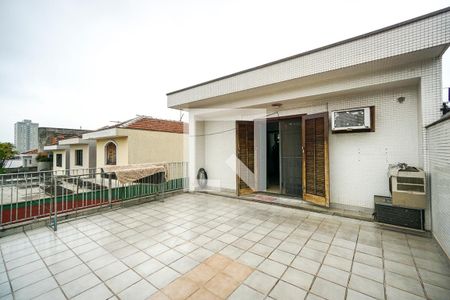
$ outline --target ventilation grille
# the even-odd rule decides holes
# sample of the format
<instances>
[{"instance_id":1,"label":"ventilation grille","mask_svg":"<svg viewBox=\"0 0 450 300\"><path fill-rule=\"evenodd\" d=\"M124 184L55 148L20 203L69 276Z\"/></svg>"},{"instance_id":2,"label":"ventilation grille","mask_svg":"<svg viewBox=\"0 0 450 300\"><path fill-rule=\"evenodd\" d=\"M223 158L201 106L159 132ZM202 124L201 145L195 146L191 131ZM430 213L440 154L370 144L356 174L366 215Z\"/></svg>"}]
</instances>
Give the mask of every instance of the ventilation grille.
<instances>
[{"instance_id":1,"label":"ventilation grille","mask_svg":"<svg viewBox=\"0 0 450 300\"><path fill-rule=\"evenodd\" d=\"M397 184L397 189L398 191L413 192L425 192L424 187L423 185L415 185L401 184Z\"/></svg>"},{"instance_id":2,"label":"ventilation grille","mask_svg":"<svg viewBox=\"0 0 450 300\"><path fill-rule=\"evenodd\" d=\"M350 127L355 127L364 126L365 122L364 109L359 109L361 110L353 110L349 111L335 112L334 125L335 128Z\"/></svg>"},{"instance_id":3,"label":"ventilation grille","mask_svg":"<svg viewBox=\"0 0 450 300\"><path fill-rule=\"evenodd\" d=\"M412 177L397 177L397 181L398 183L415 184L424 184L424 178Z\"/></svg>"}]
</instances>

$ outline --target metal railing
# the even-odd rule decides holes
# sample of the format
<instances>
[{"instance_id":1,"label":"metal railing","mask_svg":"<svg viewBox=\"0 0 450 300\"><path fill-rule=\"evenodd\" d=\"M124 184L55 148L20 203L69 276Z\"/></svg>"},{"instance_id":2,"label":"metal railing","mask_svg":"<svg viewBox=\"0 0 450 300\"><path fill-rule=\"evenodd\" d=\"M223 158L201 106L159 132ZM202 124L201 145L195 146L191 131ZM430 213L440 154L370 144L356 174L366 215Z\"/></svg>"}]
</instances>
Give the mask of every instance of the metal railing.
<instances>
[{"instance_id":1,"label":"metal railing","mask_svg":"<svg viewBox=\"0 0 450 300\"><path fill-rule=\"evenodd\" d=\"M131 199L143 198L155 195L162 195L166 192L184 189L187 185L188 175L188 167L187 162L170 162L165 164L167 172L155 174L130 183L122 184L118 181L114 173L106 173L101 169L77 169L5 174L0 175L0 229L4 229L12 226L43 219L48 217L52 226L56 230L58 216L76 213L81 210L99 207L111 207Z\"/></svg>"}]
</instances>

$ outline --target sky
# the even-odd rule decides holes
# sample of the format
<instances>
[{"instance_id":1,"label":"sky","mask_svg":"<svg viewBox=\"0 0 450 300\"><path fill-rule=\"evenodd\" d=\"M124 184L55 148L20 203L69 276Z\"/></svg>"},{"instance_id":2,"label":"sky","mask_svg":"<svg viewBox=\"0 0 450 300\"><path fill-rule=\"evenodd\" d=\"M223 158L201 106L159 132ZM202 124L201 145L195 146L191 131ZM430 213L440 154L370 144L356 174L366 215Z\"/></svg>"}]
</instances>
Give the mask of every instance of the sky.
<instances>
[{"instance_id":1,"label":"sky","mask_svg":"<svg viewBox=\"0 0 450 300\"><path fill-rule=\"evenodd\" d=\"M29 118L43 127L56 127L94 129L141 115L170 119L179 119L181 113L167 108L166 93L218 77L332 43L419 16L449 6L449 1L432 0L386 1L363 1L223 0L150 0L144 1L94 0L0 0L0 142L14 140L14 122ZM450 87L450 50L443 57L443 87Z\"/></svg>"}]
</instances>

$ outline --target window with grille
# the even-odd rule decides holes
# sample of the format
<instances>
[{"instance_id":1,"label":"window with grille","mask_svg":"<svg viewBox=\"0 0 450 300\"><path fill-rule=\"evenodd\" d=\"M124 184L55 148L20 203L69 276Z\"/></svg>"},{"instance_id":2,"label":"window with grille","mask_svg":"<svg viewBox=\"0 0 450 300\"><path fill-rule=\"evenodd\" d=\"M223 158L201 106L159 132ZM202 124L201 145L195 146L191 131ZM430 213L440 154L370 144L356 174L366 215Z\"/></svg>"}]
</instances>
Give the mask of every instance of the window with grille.
<instances>
[{"instance_id":1,"label":"window with grille","mask_svg":"<svg viewBox=\"0 0 450 300\"><path fill-rule=\"evenodd\" d=\"M83 164L83 150L79 149L80 150L75 150L75 165L78 166L82 166Z\"/></svg>"},{"instance_id":2,"label":"window with grille","mask_svg":"<svg viewBox=\"0 0 450 300\"><path fill-rule=\"evenodd\" d=\"M56 166L58 167L62 167L62 154L56 154Z\"/></svg>"}]
</instances>

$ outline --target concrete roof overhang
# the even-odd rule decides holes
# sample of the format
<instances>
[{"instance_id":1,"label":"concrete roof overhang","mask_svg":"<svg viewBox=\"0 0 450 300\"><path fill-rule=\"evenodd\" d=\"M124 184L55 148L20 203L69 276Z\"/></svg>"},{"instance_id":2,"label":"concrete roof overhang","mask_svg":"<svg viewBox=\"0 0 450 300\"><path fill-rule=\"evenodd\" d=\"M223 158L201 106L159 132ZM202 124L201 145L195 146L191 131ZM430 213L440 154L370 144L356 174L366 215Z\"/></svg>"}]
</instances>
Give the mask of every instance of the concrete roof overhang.
<instances>
[{"instance_id":1,"label":"concrete roof overhang","mask_svg":"<svg viewBox=\"0 0 450 300\"><path fill-rule=\"evenodd\" d=\"M111 138L126 137L127 135L122 132L122 129L118 128L111 128L109 129L101 130L84 134L83 134L82 138L85 140L94 140Z\"/></svg>"},{"instance_id":2,"label":"concrete roof overhang","mask_svg":"<svg viewBox=\"0 0 450 300\"><path fill-rule=\"evenodd\" d=\"M391 69L406 67L441 56L445 51L450 43L450 7L359 36L277 61L202 83L167 94L168 107L179 109L188 109L219 107L224 106L233 107L239 102L239 107L249 107L240 102L252 98L268 98L272 95L286 94L304 88L324 83L328 84L351 77L360 76ZM284 95L286 101L295 97ZM297 99L303 97L296 95Z\"/></svg>"},{"instance_id":3,"label":"concrete roof overhang","mask_svg":"<svg viewBox=\"0 0 450 300\"><path fill-rule=\"evenodd\" d=\"M282 103L297 100L305 100L306 105L308 100L312 100L329 96L341 95L376 90L382 88L397 87L415 84L419 82L419 78L412 74L410 78L398 79L394 80L384 79L378 83L374 82L370 85L366 84L364 78L379 73L406 68L410 69L419 67L418 63L440 56L446 50L447 46L439 46L423 50L371 62L341 69L299 78L232 93L181 104L174 107L174 108L186 110L208 108L240 108L244 107L261 108L268 108L272 102L278 102ZM355 84L347 84L351 81L355 82Z\"/></svg>"}]
</instances>

